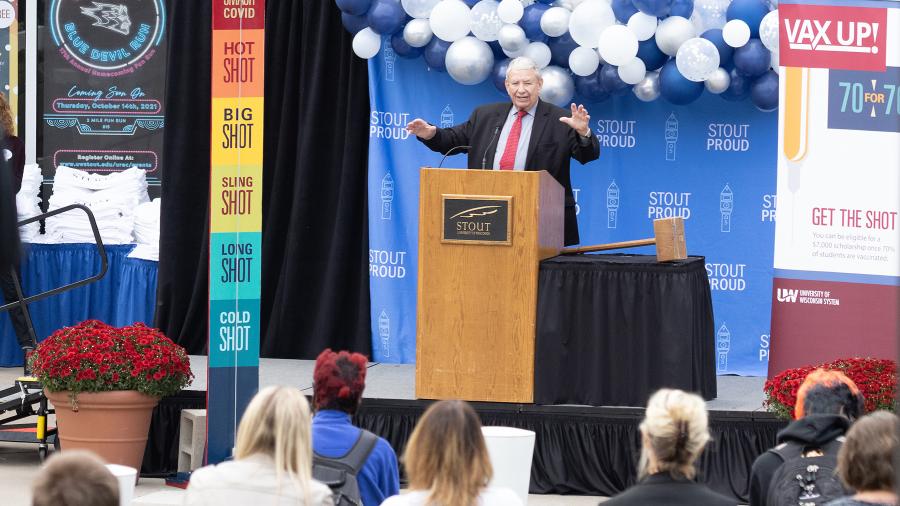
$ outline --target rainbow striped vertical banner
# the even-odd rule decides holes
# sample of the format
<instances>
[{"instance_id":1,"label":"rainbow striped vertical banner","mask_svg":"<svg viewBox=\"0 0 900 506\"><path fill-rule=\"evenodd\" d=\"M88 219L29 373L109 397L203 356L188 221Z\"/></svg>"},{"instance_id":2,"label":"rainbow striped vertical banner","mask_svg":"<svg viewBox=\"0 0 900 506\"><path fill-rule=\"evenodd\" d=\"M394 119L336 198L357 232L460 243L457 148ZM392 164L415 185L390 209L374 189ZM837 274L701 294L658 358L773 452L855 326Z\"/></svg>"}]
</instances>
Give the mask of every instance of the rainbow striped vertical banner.
<instances>
[{"instance_id":1,"label":"rainbow striped vertical banner","mask_svg":"<svg viewBox=\"0 0 900 506\"><path fill-rule=\"evenodd\" d=\"M213 0L211 134L209 317L207 408L207 463L218 463L232 455L237 427L244 409L258 389L260 318L260 301L262 200L264 53L265 0Z\"/></svg>"}]
</instances>

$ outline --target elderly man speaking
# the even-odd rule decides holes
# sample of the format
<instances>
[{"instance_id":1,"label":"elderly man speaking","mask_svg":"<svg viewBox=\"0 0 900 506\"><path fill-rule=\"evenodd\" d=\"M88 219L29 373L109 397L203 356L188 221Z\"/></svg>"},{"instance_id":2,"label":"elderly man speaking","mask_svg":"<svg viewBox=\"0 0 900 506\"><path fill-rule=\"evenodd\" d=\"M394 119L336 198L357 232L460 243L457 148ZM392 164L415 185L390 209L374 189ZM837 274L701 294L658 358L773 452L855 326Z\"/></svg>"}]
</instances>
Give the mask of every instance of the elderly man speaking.
<instances>
[{"instance_id":1,"label":"elderly man speaking","mask_svg":"<svg viewBox=\"0 0 900 506\"><path fill-rule=\"evenodd\" d=\"M438 128L418 118L407 124L406 129L433 151L445 153L454 147L468 146L468 169L516 170L546 170L565 188L565 245L571 245L579 242L574 199L571 186L569 158L574 158L583 164L599 158L599 142L590 132L588 111L581 105L571 104L571 115L567 116L566 110L540 100L539 95L542 85L542 79L534 62L521 56L511 61L507 70L505 85L512 103L503 102L486 105L476 108L466 122L449 128Z\"/></svg>"}]
</instances>

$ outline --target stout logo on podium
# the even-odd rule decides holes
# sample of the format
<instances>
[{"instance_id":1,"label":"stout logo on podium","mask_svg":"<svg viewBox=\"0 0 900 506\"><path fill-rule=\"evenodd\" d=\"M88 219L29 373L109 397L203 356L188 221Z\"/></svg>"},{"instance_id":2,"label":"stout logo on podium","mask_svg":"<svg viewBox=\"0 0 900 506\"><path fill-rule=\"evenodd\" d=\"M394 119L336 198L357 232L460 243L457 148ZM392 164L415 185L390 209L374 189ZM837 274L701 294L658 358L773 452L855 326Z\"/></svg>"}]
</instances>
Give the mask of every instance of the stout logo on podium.
<instances>
[{"instance_id":1,"label":"stout logo on podium","mask_svg":"<svg viewBox=\"0 0 900 506\"><path fill-rule=\"evenodd\" d=\"M485 196L443 195L443 232L441 241L447 243L492 244L511 245L511 217L510 208L512 200L512 196Z\"/></svg>"}]
</instances>

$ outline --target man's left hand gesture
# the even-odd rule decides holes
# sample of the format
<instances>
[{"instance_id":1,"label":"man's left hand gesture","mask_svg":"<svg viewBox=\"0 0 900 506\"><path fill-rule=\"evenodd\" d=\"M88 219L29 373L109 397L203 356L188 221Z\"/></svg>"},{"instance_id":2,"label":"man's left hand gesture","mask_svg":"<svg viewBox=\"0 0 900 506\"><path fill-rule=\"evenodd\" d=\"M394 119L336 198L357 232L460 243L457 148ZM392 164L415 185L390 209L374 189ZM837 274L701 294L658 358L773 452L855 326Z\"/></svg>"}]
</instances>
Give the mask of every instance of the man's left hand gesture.
<instances>
[{"instance_id":1,"label":"man's left hand gesture","mask_svg":"<svg viewBox=\"0 0 900 506\"><path fill-rule=\"evenodd\" d=\"M589 123L590 117L583 105L576 106L573 102L571 105L571 117L562 117L558 119L569 126L581 135L587 137L590 133Z\"/></svg>"}]
</instances>

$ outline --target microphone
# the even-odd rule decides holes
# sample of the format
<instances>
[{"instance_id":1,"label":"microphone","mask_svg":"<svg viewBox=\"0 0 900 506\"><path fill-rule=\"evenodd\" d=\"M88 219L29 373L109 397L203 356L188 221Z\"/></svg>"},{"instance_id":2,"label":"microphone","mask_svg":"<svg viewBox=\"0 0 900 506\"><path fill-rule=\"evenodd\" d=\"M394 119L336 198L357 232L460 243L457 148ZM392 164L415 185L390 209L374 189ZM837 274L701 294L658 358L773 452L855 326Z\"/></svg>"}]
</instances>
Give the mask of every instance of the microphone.
<instances>
[{"instance_id":1,"label":"microphone","mask_svg":"<svg viewBox=\"0 0 900 506\"><path fill-rule=\"evenodd\" d=\"M456 146L450 149L445 153L440 162L437 168L441 168L442 165L446 158L457 150L468 149L472 147L468 145L459 145L461 146Z\"/></svg>"},{"instance_id":2,"label":"microphone","mask_svg":"<svg viewBox=\"0 0 900 506\"><path fill-rule=\"evenodd\" d=\"M482 170L486 170L486 158L491 146L501 129L504 123L498 123L495 127L492 137L484 152L482 162Z\"/></svg>"}]
</instances>

